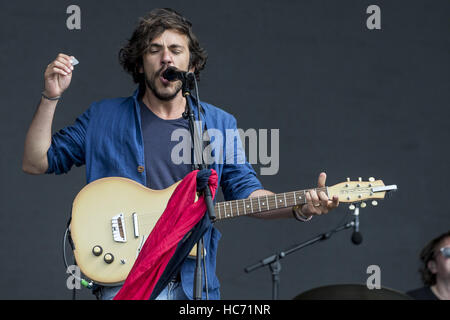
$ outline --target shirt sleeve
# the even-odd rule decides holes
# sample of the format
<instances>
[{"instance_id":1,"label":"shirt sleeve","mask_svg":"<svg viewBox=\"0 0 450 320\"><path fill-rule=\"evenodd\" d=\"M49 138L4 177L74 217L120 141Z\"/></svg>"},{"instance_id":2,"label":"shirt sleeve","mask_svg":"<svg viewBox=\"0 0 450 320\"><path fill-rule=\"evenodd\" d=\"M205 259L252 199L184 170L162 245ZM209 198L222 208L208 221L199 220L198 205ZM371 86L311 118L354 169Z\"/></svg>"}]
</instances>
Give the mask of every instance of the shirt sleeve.
<instances>
[{"instance_id":1,"label":"shirt sleeve","mask_svg":"<svg viewBox=\"0 0 450 320\"><path fill-rule=\"evenodd\" d=\"M225 155L221 184L224 197L226 201L230 200L243 199L247 198L255 190L263 189L263 186L257 177L253 168L247 161L240 137L237 130L236 119L232 116L231 116L227 131L230 130L231 134L226 134L225 145ZM232 134L233 130L237 134ZM234 137L231 140L230 137Z\"/></svg>"},{"instance_id":2,"label":"shirt sleeve","mask_svg":"<svg viewBox=\"0 0 450 320\"><path fill-rule=\"evenodd\" d=\"M64 128L52 135L52 140L50 148L47 152L48 166L46 173L48 174L52 173L57 174L67 173L74 164L78 167L85 164L85 146L86 134L89 122L90 112L90 108L81 115L78 117L73 125Z\"/></svg>"}]
</instances>

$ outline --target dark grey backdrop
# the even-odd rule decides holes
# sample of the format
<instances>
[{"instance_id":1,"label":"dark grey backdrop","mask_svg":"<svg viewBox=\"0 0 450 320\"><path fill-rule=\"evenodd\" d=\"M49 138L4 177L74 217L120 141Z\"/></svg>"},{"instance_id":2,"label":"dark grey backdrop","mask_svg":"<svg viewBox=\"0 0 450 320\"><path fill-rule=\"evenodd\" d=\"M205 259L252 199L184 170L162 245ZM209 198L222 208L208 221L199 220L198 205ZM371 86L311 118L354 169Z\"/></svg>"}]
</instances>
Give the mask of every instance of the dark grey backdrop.
<instances>
[{"instance_id":1,"label":"dark grey backdrop","mask_svg":"<svg viewBox=\"0 0 450 320\"><path fill-rule=\"evenodd\" d=\"M276 192L301 189L315 186L318 173L325 169L330 185L352 178L373 176L400 187L398 192L375 208L366 208L361 213L362 246L353 246L350 241L351 230L336 234L332 239L307 248L282 260L280 298L289 299L310 288L339 283L366 283L366 267L374 264L381 267L381 285L403 291L419 286L418 253L424 244L433 237L449 229L450 221L448 210L449 117L450 79L449 49L450 3L445 1L191 1L189 6L186 1L18 1L1 3L1 140L0 299L70 299L71 293L66 287L66 276L62 261L61 240L73 198L86 182L84 168L74 168L69 174L60 176L30 176L21 172L21 162L25 135L40 95L45 67L61 52L76 56L81 63L76 68L71 85L58 106L54 123L55 130L70 124L95 100L131 95L135 86L118 64L117 53L136 25L138 17L156 7L171 7L185 14L194 24L194 30L210 56L200 84L201 98L234 114L240 128L280 128L280 170L276 176L259 176L265 187ZM271 299L271 278L267 268L248 274L243 273L244 267L276 251L306 240L339 224L348 212L347 206L343 205L332 213L305 223L288 220L267 221L245 218L216 224L223 234L220 244L217 269L224 299ZM366 9L371 3L381 6L382 30L369 31L366 27ZM71 3L81 6L81 31L71 31L66 28L66 9ZM85 289L78 294L81 298L92 299L90 292Z\"/></svg>"}]
</instances>

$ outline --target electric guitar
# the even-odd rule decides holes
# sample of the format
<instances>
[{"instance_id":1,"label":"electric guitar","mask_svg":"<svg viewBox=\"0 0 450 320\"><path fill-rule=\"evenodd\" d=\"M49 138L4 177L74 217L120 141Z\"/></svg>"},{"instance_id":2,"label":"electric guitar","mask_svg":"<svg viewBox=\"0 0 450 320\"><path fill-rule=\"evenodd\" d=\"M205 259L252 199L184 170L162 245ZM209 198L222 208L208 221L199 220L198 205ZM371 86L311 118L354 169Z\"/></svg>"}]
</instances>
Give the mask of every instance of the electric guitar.
<instances>
[{"instance_id":1,"label":"electric guitar","mask_svg":"<svg viewBox=\"0 0 450 320\"><path fill-rule=\"evenodd\" d=\"M130 179L119 177L107 177L95 181L87 185L79 192L74 200L72 209L71 234L74 245L74 255L77 263L84 275L100 285L118 285L124 282L148 236L151 232L164 211L171 196L180 181L163 190L152 190ZM234 218L239 216L254 215L266 211L306 204L305 193L310 189L244 199L221 202L215 204L215 211L217 220ZM361 202L373 198L372 204L376 206L376 199L384 199L386 191L397 190L395 185L385 186L383 181L370 178L368 182L358 181L351 181L347 177L347 181L326 188L316 188L317 191L324 191L330 199L337 194L340 202L349 203ZM190 254L196 253L195 247Z\"/></svg>"}]
</instances>

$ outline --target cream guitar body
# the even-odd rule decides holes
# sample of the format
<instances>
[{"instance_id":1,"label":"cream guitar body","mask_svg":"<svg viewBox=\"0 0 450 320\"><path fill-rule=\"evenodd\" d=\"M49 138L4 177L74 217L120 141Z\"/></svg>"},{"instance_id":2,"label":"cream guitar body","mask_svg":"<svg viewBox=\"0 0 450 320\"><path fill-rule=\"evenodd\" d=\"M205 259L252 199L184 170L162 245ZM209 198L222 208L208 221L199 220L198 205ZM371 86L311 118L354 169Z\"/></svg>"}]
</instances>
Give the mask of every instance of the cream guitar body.
<instances>
[{"instance_id":1,"label":"cream guitar body","mask_svg":"<svg viewBox=\"0 0 450 320\"><path fill-rule=\"evenodd\" d=\"M82 272L89 278L100 284L107 285L116 285L124 282L134 263L143 244L164 211L171 196L179 182L163 190L152 190L132 180L118 177L110 177L97 180L89 184L79 192L73 203L71 227L72 240L75 246L74 252L75 258Z\"/></svg>"}]
</instances>

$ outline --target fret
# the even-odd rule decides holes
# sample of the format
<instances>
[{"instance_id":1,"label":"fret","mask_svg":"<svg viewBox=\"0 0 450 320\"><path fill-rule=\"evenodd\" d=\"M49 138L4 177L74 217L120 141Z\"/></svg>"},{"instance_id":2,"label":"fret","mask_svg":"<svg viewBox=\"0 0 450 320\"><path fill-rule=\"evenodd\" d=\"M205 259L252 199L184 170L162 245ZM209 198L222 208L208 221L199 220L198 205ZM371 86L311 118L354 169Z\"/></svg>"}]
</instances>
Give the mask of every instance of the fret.
<instances>
[{"instance_id":1,"label":"fret","mask_svg":"<svg viewBox=\"0 0 450 320\"><path fill-rule=\"evenodd\" d=\"M260 197L257 197L258 199L259 210L261 213L261 206L260 201Z\"/></svg>"},{"instance_id":2,"label":"fret","mask_svg":"<svg viewBox=\"0 0 450 320\"><path fill-rule=\"evenodd\" d=\"M295 194L296 192L294 192L294 201L294 205L297 205L296 199L296 195Z\"/></svg>"},{"instance_id":3,"label":"fret","mask_svg":"<svg viewBox=\"0 0 450 320\"><path fill-rule=\"evenodd\" d=\"M234 208L234 213L232 213L231 217L235 217L236 215L236 208ZM237 205L236 202L237 201L231 201L231 206L234 207L232 206ZM233 212L233 207L232 210Z\"/></svg>"},{"instance_id":4,"label":"fret","mask_svg":"<svg viewBox=\"0 0 450 320\"><path fill-rule=\"evenodd\" d=\"M236 200L237 204L236 202L237 210L237 216L239 216L239 205L238 200Z\"/></svg>"},{"instance_id":5,"label":"fret","mask_svg":"<svg viewBox=\"0 0 450 320\"><path fill-rule=\"evenodd\" d=\"M217 211L216 209L217 213L218 211L219 219L221 219L220 208L220 204L221 203L217 204Z\"/></svg>"},{"instance_id":6,"label":"fret","mask_svg":"<svg viewBox=\"0 0 450 320\"><path fill-rule=\"evenodd\" d=\"M277 209L278 207L278 203L282 204L283 200L282 199L278 199L277 201L276 199ZM283 208L285 205L284 206L282 205L280 206ZM278 194L277 196L279 196Z\"/></svg>"},{"instance_id":7,"label":"fret","mask_svg":"<svg viewBox=\"0 0 450 320\"><path fill-rule=\"evenodd\" d=\"M284 206L287 207L286 197L286 193L283 193L284 197Z\"/></svg>"},{"instance_id":8,"label":"fret","mask_svg":"<svg viewBox=\"0 0 450 320\"><path fill-rule=\"evenodd\" d=\"M253 202L252 200L254 199L252 198L250 198L250 201L252 213L254 213L252 201Z\"/></svg>"},{"instance_id":9,"label":"fret","mask_svg":"<svg viewBox=\"0 0 450 320\"><path fill-rule=\"evenodd\" d=\"M231 213L231 217L234 217L235 215L236 209L233 209L233 207L235 203L235 201L230 201ZM234 214L233 212L234 210Z\"/></svg>"},{"instance_id":10,"label":"fret","mask_svg":"<svg viewBox=\"0 0 450 320\"><path fill-rule=\"evenodd\" d=\"M270 210L269 205L268 195L266 193L266 200L267 206L267 210Z\"/></svg>"},{"instance_id":11,"label":"fret","mask_svg":"<svg viewBox=\"0 0 450 320\"><path fill-rule=\"evenodd\" d=\"M246 199L243 199L244 211L244 215L246 215L247 214L246 209L246 202L245 204Z\"/></svg>"},{"instance_id":12,"label":"fret","mask_svg":"<svg viewBox=\"0 0 450 320\"><path fill-rule=\"evenodd\" d=\"M301 200L302 200L302 196L298 196L298 199ZM293 193L296 194L296 192ZM297 195L296 198L297 200ZM300 192L302 192L301 190Z\"/></svg>"},{"instance_id":13,"label":"fret","mask_svg":"<svg viewBox=\"0 0 450 320\"><path fill-rule=\"evenodd\" d=\"M231 217L232 215L233 217L233 210L232 205L232 201L230 201Z\"/></svg>"}]
</instances>

